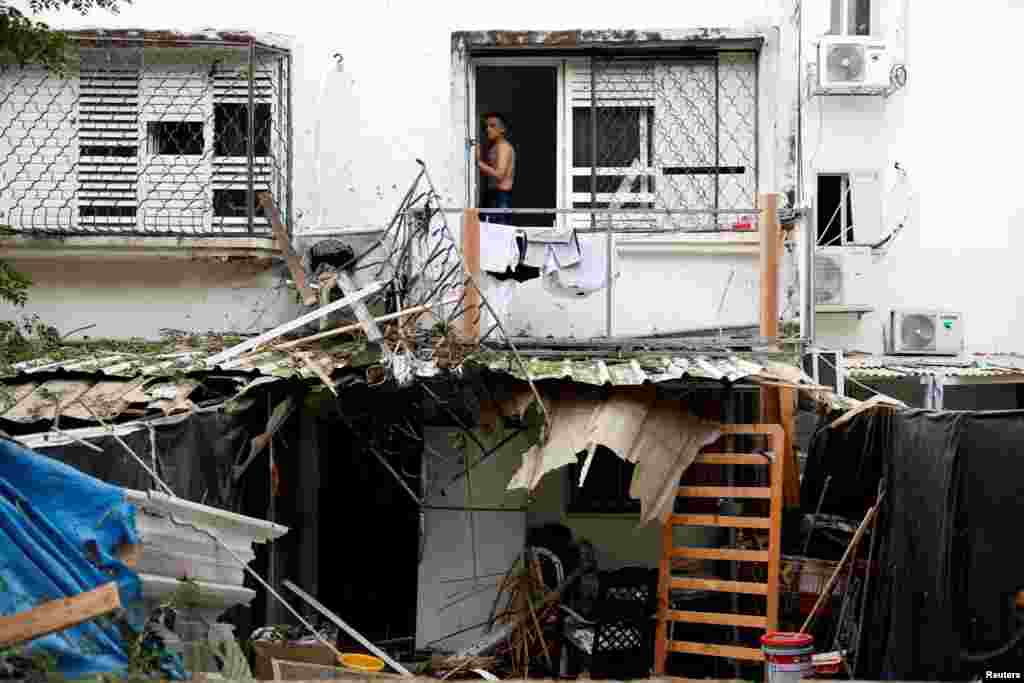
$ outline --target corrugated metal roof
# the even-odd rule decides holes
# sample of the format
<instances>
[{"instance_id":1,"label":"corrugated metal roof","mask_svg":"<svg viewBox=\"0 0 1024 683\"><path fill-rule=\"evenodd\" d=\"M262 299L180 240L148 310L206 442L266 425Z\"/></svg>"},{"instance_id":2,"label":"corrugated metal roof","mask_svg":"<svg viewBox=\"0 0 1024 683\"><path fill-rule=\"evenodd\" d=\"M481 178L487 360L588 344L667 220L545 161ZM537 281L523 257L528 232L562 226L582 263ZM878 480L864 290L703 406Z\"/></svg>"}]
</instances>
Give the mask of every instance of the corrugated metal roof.
<instances>
[{"instance_id":1,"label":"corrugated metal roof","mask_svg":"<svg viewBox=\"0 0 1024 683\"><path fill-rule=\"evenodd\" d=\"M13 365L14 373L8 373L8 377L27 376L50 373L85 373L115 378L159 377L211 371L204 361L222 349L214 347L207 349L194 349L170 352L134 353L121 352L71 353L73 357L56 359L51 356L21 362ZM251 373L284 378L291 377L310 378L317 373L297 355L272 350L240 356L216 367L220 371ZM353 364L376 362L377 357L358 358L366 349L365 343L355 342L347 344L337 344L309 351L309 359L320 365L328 372ZM66 355L68 351L62 350L60 355Z\"/></svg>"},{"instance_id":2,"label":"corrugated metal roof","mask_svg":"<svg viewBox=\"0 0 1024 683\"><path fill-rule=\"evenodd\" d=\"M563 357L531 357L525 352L524 357L528 371L534 380L565 379L585 384L625 386L684 379L725 381L734 382L748 378L764 380L811 384L811 380L795 366L745 355L735 355L720 357L698 354L679 354L675 353L643 354L621 359L601 358L580 358L581 354ZM491 370L511 375L520 379L527 379L513 353L488 351L475 354L470 360Z\"/></svg>"},{"instance_id":3,"label":"corrugated metal roof","mask_svg":"<svg viewBox=\"0 0 1024 683\"><path fill-rule=\"evenodd\" d=\"M850 357L845 360L846 371L851 377L891 379L932 376L961 377L1002 377L1024 375L1024 358L1016 358L1009 356L989 356L958 358L935 358L889 357L875 356L877 357ZM1015 359L1016 365L1011 364Z\"/></svg>"}]
</instances>

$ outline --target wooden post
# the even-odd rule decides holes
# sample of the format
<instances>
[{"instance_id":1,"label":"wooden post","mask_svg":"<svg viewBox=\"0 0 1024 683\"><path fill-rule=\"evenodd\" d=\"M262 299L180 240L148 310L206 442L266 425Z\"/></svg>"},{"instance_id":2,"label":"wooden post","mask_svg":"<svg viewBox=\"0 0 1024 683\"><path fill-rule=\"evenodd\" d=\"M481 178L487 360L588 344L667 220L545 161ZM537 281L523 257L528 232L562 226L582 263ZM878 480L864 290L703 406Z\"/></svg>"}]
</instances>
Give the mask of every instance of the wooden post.
<instances>
[{"instance_id":1,"label":"wooden post","mask_svg":"<svg viewBox=\"0 0 1024 683\"><path fill-rule=\"evenodd\" d=\"M783 244L777 209L778 198L774 192L759 195L760 219L759 223L760 245L760 334L773 345L779 334L779 269ZM783 427L784 437L781 441L781 456L786 463L783 486L783 499L786 507L799 507L799 468L795 456L795 406L796 398L794 390L776 387L763 387L760 391L760 422L768 424L778 424Z\"/></svg>"},{"instance_id":2,"label":"wooden post","mask_svg":"<svg viewBox=\"0 0 1024 683\"><path fill-rule=\"evenodd\" d=\"M759 195L760 215L759 227L760 241L760 335L773 343L778 336L778 299L779 279L778 268L781 246L780 229L777 214L777 197L773 192ZM781 424L780 398L778 390L772 386L760 389L760 422L768 424Z\"/></svg>"},{"instance_id":3,"label":"wooden post","mask_svg":"<svg viewBox=\"0 0 1024 683\"><path fill-rule=\"evenodd\" d=\"M293 249L286 229L280 218L280 214L269 192L264 192L259 195L259 203L269 218L277 246L284 257L295 284L303 299L304 305L311 306L317 304L318 296L308 285L300 259Z\"/></svg>"},{"instance_id":4,"label":"wooden post","mask_svg":"<svg viewBox=\"0 0 1024 683\"><path fill-rule=\"evenodd\" d=\"M479 211L475 209L465 209L463 213L462 232L462 246L464 257L465 277L473 283L467 283L464 300L463 325L463 333L467 341L474 342L480 338L481 301L479 289L480 277L480 224Z\"/></svg>"}]
</instances>

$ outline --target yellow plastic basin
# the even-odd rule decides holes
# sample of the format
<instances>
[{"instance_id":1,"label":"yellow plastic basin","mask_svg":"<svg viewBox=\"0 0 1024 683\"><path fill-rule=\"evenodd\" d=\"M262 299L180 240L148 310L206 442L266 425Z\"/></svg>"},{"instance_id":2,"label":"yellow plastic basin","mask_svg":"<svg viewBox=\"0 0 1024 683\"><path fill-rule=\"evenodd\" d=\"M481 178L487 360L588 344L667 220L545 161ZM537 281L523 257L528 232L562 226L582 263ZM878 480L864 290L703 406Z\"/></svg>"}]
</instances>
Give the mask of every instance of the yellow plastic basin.
<instances>
[{"instance_id":1,"label":"yellow plastic basin","mask_svg":"<svg viewBox=\"0 0 1024 683\"><path fill-rule=\"evenodd\" d=\"M380 672L385 666L385 662L375 657L363 654L355 653L348 653L341 656L341 664L345 667L360 671L371 672Z\"/></svg>"}]
</instances>

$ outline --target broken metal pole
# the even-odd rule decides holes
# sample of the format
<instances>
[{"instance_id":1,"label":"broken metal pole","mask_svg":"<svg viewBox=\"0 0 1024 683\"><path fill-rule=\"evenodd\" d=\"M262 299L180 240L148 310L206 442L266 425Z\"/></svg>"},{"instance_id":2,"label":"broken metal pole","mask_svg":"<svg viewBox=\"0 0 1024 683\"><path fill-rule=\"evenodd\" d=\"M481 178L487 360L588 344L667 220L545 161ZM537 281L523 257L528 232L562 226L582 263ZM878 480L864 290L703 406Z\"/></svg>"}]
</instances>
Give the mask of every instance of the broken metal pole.
<instances>
[{"instance_id":1,"label":"broken metal pole","mask_svg":"<svg viewBox=\"0 0 1024 683\"><path fill-rule=\"evenodd\" d=\"M254 338L250 339L206 360L207 367L212 367L238 356L245 352L264 345L273 340L335 311L363 300L381 290L384 285L378 281L374 281L365 287L352 294L297 318Z\"/></svg>"},{"instance_id":2,"label":"broken metal pole","mask_svg":"<svg viewBox=\"0 0 1024 683\"><path fill-rule=\"evenodd\" d=\"M400 664L346 623L340 618L307 593L288 580L284 580L283 585L307 602L325 617L352 637L395 670L405 676L410 676L414 675Z\"/></svg>"},{"instance_id":3,"label":"broken metal pole","mask_svg":"<svg viewBox=\"0 0 1024 683\"><path fill-rule=\"evenodd\" d=\"M283 351L308 343L358 330L364 326L361 322L332 329L306 337L274 346L275 350ZM457 297L418 306L374 318L375 323L381 323L426 312L439 305L452 304L459 302Z\"/></svg>"}]
</instances>

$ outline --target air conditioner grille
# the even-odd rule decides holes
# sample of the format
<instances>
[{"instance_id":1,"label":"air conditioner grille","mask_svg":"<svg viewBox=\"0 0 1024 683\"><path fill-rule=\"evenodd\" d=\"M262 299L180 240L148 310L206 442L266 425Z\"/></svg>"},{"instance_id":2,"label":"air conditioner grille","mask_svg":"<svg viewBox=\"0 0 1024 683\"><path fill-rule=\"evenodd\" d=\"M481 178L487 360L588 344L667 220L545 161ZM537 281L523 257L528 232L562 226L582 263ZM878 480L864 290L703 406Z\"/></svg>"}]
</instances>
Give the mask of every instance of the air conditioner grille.
<instances>
[{"instance_id":1,"label":"air conditioner grille","mask_svg":"<svg viewBox=\"0 0 1024 683\"><path fill-rule=\"evenodd\" d=\"M863 82L865 78L865 51L863 46L855 44L834 44L829 49L827 57L827 69L830 80L844 82Z\"/></svg>"},{"instance_id":2,"label":"air conditioner grille","mask_svg":"<svg viewBox=\"0 0 1024 683\"><path fill-rule=\"evenodd\" d=\"M900 330L902 345L906 350L917 351L931 350L935 348L936 338L936 331L933 317L928 315L908 315L902 318Z\"/></svg>"},{"instance_id":3,"label":"air conditioner grille","mask_svg":"<svg viewBox=\"0 0 1024 683\"><path fill-rule=\"evenodd\" d=\"M841 304L843 299L843 274L841 263L838 259L817 255L815 259L815 298L816 304Z\"/></svg>"}]
</instances>

